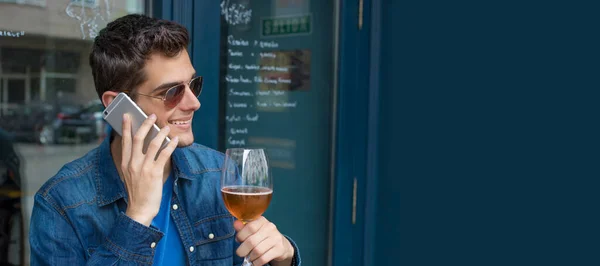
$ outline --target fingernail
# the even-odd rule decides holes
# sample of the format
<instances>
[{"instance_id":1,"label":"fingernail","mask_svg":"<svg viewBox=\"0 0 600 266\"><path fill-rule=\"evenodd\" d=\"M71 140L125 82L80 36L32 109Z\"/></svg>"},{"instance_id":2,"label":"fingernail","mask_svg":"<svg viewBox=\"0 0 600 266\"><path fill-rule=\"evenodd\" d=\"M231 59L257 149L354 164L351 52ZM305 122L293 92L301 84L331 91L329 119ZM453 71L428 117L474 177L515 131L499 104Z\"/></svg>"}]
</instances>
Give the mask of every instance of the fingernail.
<instances>
[{"instance_id":1,"label":"fingernail","mask_svg":"<svg viewBox=\"0 0 600 266\"><path fill-rule=\"evenodd\" d=\"M163 130L168 130L166 131L170 130L170 127L169 126L165 126L164 128L163 126Z\"/></svg>"},{"instance_id":2,"label":"fingernail","mask_svg":"<svg viewBox=\"0 0 600 266\"><path fill-rule=\"evenodd\" d=\"M123 114L123 119L124 121L128 121L128 115L127 114Z\"/></svg>"},{"instance_id":3,"label":"fingernail","mask_svg":"<svg viewBox=\"0 0 600 266\"><path fill-rule=\"evenodd\" d=\"M179 139L179 137L177 136L173 138L173 141L178 141Z\"/></svg>"},{"instance_id":4,"label":"fingernail","mask_svg":"<svg viewBox=\"0 0 600 266\"><path fill-rule=\"evenodd\" d=\"M151 119L155 119L156 117L156 115L154 114L152 114L148 117Z\"/></svg>"}]
</instances>

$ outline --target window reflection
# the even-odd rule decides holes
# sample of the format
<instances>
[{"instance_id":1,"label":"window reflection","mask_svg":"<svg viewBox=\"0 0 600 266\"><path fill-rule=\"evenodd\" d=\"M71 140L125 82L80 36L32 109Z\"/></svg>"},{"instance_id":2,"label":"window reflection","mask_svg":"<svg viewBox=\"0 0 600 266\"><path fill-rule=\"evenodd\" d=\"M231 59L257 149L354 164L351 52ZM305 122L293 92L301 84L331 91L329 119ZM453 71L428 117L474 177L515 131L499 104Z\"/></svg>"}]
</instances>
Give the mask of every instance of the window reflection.
<instances>
[{"instance_id":1,"label":"window reflection","mask_svg":"<svg viewBox=\"0 0 600 266\"><path fill-rule=\"evenodd\" d=\"M0 265L29 265L28 227L33 201L33 196L42 184L66 163L81 156L94 147L106 136L106 126L101 114L103 107L96 93L88 60L92 40L107 23L126 14L144 12L146 1L138 0L107 1L103 0L0 0Z\"/></svg>"}]
</instances>

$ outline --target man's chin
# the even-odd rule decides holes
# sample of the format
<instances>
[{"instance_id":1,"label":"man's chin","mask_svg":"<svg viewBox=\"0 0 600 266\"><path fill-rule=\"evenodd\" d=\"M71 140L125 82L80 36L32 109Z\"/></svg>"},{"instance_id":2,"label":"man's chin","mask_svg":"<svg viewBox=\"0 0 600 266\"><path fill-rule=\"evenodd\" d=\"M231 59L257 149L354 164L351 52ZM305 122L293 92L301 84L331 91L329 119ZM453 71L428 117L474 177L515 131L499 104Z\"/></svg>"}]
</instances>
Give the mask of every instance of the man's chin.
<instances>
[{"instance_id":1,"label":"man's chin","mask_svg":"<svg viewBox=\"0 0 600 266\"><path fill-rule=\"evenodd\" d=\"M184 147L192 145L194 142L194 136L192 132L184 132L182 133L175 133L174 135L170 135L168 136L172 139L176 136L180 137L178 142L177 147Z\"/></svg>"},{"instance_id":2,"label":"man's chin","mask_svg":"<svg viewBox=\"0 0 600 266\"><path fill-rule=\"evenodd\" d=\"M180 141L177 146L179 148L185 147L189 146L193 144L193 142L182 142Z\"/></svg>"},{"instance_id":3,"label":"man's chin","mask_svg":"<svg viewBox=\"0 0 600 266\"><path fill-rule=\"evenodd\" d=\"M187 136L183 137L180 137L177 147L186 147L192 145L194 143L194 139L193 136Z\"/></svg>"}]
</instances>

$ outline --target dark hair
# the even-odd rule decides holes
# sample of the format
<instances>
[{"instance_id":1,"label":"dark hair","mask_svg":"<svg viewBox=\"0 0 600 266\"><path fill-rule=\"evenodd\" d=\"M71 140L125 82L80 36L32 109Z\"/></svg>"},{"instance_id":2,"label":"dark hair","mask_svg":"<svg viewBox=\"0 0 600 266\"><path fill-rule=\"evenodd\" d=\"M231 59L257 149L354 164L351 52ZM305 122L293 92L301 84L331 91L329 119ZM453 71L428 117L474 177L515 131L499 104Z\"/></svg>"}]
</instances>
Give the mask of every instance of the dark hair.
<instances>
[{"instance_id":1,"label":"dark hair","mask_svg":"<svg viewBox=\"0 0 600 266\"><path fill-rule=\"evenodd\" d=\"M122 91L126 90L133 91L147 79L144 70L145 63L153 53L161 53L170 57L175 56L189 45L189 36L186 28L175 22L153 18L144 15L132 14L116 19L99 32L99 35L95 38L89 60L97 93L100 98L105 91Z\"/></svg>"}]
</instances>

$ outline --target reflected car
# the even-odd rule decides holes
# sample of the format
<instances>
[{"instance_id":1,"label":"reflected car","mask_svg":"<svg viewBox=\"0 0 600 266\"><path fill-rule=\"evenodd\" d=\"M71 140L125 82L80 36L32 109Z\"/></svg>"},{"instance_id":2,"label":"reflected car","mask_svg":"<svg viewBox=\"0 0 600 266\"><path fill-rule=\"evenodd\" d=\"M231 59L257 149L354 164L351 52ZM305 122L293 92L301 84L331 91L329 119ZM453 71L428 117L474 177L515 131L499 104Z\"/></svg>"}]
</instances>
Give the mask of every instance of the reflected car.
<instances>
[{"instance_id":1,"label":"reflected car","mask_svg":"<svg viewBox=\"0 0 600 266\"><path fill-rule=\"evenodd\" d=\"M23 218L21 208L21 162L13 146L13 139L10 134L0 129L0 265L20 265L24 260L24 243Z\"/></svg>"},{"instance_id":2,"label":"reflected car","mask_svg":"<svg viewBox=\"0 0 600 266\"><path fill-rule=\"evenodd\" d=\"M16 141L35 142L42 144L58 144L66 142L90 142L99 139L105 135L105 123L102 117L102 112L104 108L103 104L98 99L83 106L69 103L53 104L44 103L27 104L11 109L8 113L3 115L0 120L0 127L13 136Z\"/></svg>"},{"instance_id":3,"label":"reflected car","mask_svg":"<svg viewBox=\"0 0 600 266\"><path fill-rule=\"evenodd\" d=\"M52 123L44 126L40 133L39 142L43 144L48 144L53 143L57 144L65 141L74 139L87 143L103 137L104 133L105 123L102 114L104 107L102 103L98 100L96 101L92 101L75 111L69 112L59 112Z\"/></svg>"},{"instance_id":4,"label":"reflected car","mask_svg":"<svg viewBox=\"0 0 600 266\"><path fill-rule=\"evenodd\" d=\"M3 115L0 124L0 128L4 129L7 133L11 134L16 141L30 141L43 143L47 143L47 141L42 134L47 127L53 124L56 118L60 118L75 112L80 109L77 105L71 104L52 105L47 103L33 103L21 105L16 108L11 109L9 113Z\"/></svg>"}]
</instances>

